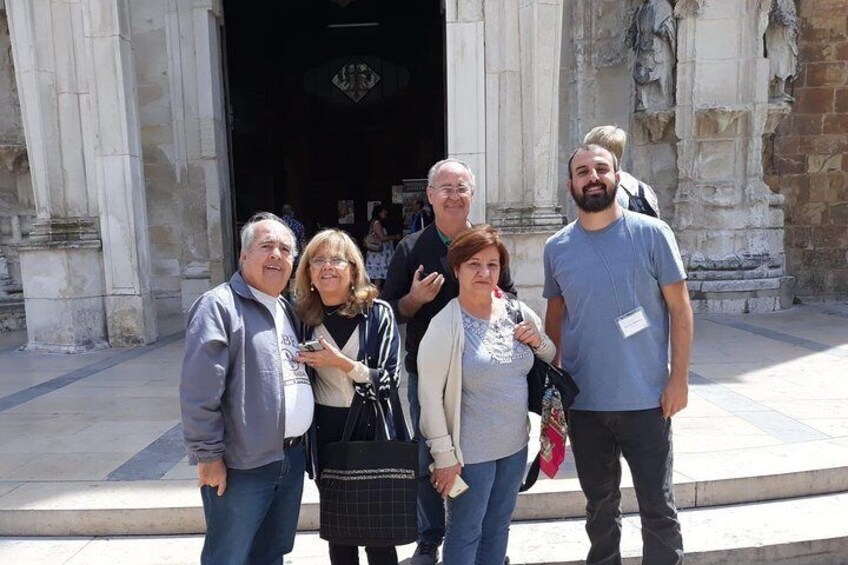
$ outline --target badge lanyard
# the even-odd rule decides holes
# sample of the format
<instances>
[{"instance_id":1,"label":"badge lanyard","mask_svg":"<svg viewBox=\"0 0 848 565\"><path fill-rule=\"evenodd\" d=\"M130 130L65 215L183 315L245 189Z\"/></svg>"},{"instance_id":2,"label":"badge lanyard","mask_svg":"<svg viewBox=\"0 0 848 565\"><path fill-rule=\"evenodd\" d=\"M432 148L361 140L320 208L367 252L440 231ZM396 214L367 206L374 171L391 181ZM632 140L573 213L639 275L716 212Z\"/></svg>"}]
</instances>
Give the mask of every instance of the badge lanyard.
<instances>
[{"instance_id":1,"label":"badge lanyard","mask_svg":"<svg viewBox=\"0 0 848 565\"><path fill-rule=\"evenodd\" d=\"M607 262L588 233L579 225L580 231L589 242L597 256L607 271L613 290L619 314L616 322L622 335L626 339L648 327L649 324L645 316L644 311L638 304L638 294L637 261L634 238L624 215L622 219L630 243L633 262L633 273L634 281L633 302L635 307L632 311L624 313L613 274Z\"/></svg>"}]
</instances>

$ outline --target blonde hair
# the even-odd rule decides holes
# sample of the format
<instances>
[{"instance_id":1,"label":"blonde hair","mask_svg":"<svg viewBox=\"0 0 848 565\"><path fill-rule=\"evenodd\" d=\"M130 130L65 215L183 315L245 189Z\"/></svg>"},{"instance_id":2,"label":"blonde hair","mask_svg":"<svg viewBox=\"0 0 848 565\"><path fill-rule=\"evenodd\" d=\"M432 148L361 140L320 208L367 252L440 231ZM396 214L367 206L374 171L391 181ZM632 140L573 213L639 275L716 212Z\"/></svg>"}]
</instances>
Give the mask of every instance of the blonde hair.
<instances>
[{"instance_id":1,"label":"blonde hair","mask_svg":"<svg viewBox=\"0 0 848 565\"><path fill-rule=\"evenodd\" d=\"M338 310L338 314L348 317L353 317L364 312L378 295L378 291L371 283L365 271L364 261L357 246L347 233L337 229L325 229L314 236L302 252L295 280L295 308L302 321L309 326L317 326L323 322L324 313L320 296L312 285L310 263L318 251L325 249L328 256L337 255L347 260L351 273L351 288L345 304Z\"/></svg>"},{"instance_id":2,"label":"blonde hair","mask_svg":"<svg viewBox=\"0 0 848 565\"><path fill-rule=\"evenodd\" d=\"M583 144L589 144L598 145L610 151L617 159L620 163L622 159L627 140L627 135L625 131L617 126L609 125L595 127L590 130L583 139Z\"/></svg>"}]
</instances>

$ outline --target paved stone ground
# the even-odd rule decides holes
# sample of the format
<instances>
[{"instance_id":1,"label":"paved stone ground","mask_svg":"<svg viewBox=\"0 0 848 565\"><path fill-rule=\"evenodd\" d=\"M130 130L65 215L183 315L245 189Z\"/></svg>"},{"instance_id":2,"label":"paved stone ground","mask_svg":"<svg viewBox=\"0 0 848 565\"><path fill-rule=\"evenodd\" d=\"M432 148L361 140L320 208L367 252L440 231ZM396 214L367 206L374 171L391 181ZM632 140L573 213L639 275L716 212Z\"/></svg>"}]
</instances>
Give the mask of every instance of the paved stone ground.
<instances>
[{"instance_id":1,"label":"paved stone ground","mask_svg":"<svg viewBox=\"0 0 848 565\"><path fill-rule=\"evenodd\" d=\"M799 306L781 313L735 316L696 316L696 342L692 362L690 405L675 421L676 483L754 474L777 475L811 467L837 468L848 465L848 304ZM0 334L0 508L12 508L27 489L41 489L45 481L65 492L88 481L121 484L134 481L159 481L164 485L193 478L194 470L187 465L182 446L177 393L182 347L180 320L164 320L159 341L151 346L129 350L111 350L75 356L38 354L17 349L26 339L21 333ZM22 540L0 540L0 563L21 563L26 550L38 552ZM105 540L55 540L54 548L77 546L65 560L38 561L45 563L78 563L90 561L66 561L84 547L107 547ZM575 484L573 467L566 465L558 480L539 482L540 491L557 490L563 483ZM196 552L198 537L177 538ZM520 547L510 550L520 563ZM317 536L304 532L298 540Z\"/></svg>"}]
</instances>

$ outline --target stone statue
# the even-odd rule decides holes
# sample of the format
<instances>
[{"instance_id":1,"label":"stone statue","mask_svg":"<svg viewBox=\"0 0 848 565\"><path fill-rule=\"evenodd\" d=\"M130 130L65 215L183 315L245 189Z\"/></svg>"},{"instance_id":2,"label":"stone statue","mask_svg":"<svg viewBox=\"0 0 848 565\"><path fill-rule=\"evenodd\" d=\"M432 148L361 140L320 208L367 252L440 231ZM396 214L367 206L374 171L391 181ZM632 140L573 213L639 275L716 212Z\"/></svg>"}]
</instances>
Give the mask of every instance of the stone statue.
<instances>
[{"instance_id":1,"label":"stone statue","mask_svg":"<svg viewBox=\"0 0 848 565\"><path fill-rule=\"evenodd\" d=\"M764 36L766 55L769 61L770 76L769 91L769 99L784 102L793 102L794 98L786 92L787 81L793 79L797 73L798 57L797 37L798 33L798 19L794 0L772 0L771 6L768 16L768 24Z\"/></svg>"},{"instance_id":2,"label":"stone statue","mask_svg":"<svg viewBox=\"0 0 848 565\"><path fill-rule=\"evenodd\" d=\"M636 85L636 111L671 109L675 104L676 48L676 22L673 15L673 6L669 0L646 0L636 9L628 34L628 42L636 53L633 75Z\"/></svg>"}]
</instances>

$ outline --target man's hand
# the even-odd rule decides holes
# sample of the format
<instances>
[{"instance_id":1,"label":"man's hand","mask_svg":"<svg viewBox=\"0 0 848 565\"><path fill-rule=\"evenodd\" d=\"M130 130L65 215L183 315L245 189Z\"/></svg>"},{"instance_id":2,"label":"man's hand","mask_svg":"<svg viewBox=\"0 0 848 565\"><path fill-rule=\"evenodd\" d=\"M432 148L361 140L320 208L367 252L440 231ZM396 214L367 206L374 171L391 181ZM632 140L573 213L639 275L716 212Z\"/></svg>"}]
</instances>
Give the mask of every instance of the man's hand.
<instances>
[{"instance_id":1,"label":"man's hand","mask_svg":"<svg viewBox=\"0 0 848 565\"><path fill-rule=\"evenodd\" d=\"M667 419L670 418L687 406L688 402L688 384L686 379L673 378L669 380L661 399L661 404L663 412L663 417Z\"/></svg>"},{"instance_id":2,"label":"man's hand","mask_svg":"<svg viewBox=\"0 0 848 565\"><path fill-rule=\"evenodd\" d=\"M422 279L421 275L423 272L423 265L419 265L414 274L412 284L409 293L413 301L421 305L431 302L438 294L444 282L445 278L442 274L435 272L429 274Z\"/></svg>"},{"instance_id":3,"label":"man's hand","mask_svg":"<svg viewBox=\"0 0 848 565\"><path fill-rule=\"evenodd\" d=\"M226 490L227 482L227 470L222 458L210 461L202 462L198 462L198 486L202 487L207 485L213 487L217 487L217 495L222 496Z\"/></svg>"}]
</instances>

